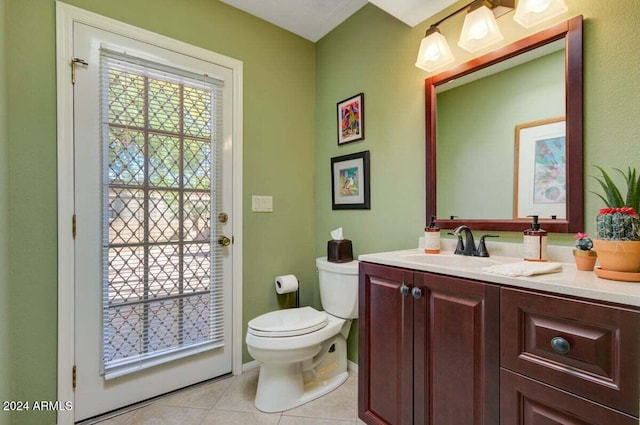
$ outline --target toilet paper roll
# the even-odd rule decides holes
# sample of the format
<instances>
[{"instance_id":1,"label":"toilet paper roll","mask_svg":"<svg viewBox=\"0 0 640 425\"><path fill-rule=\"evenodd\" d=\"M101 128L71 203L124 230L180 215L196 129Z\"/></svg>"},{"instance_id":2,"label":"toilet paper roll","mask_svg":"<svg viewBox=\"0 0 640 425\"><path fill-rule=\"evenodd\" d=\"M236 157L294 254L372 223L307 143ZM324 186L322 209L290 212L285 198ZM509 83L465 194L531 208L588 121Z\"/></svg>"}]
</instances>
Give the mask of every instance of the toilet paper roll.
<instances>
[{"instance_id":1,"label":"toilet paper roll","mask_svg":"<svg viewBox=\"0 0 640 425\"><path fill-rule=\"evenodd\" d=\"M278 294L284 294L294 292L298 290L298 280L295 275L289 274L291 275L287 275L277 276L275 280L275 289Z\"/></svg>"}]
</instances>

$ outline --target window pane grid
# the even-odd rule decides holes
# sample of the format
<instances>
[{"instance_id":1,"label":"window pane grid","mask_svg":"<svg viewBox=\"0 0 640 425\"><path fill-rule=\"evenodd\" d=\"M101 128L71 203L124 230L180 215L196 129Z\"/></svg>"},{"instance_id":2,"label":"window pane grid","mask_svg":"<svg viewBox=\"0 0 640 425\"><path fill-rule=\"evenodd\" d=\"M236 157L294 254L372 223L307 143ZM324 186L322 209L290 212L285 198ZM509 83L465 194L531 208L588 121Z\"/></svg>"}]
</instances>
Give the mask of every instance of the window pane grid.
<instances>
[{"instance_id":1,"label":"window pane grid","mask_svg":"<svg viewBox=\"0 0 640 425\"><path fill-rule=\"evenodd\" d=\"M182 76L145 68L138 63L129 63L110 54L102 56L105 153L103 289L103 362L105 371L206 343L221 343L223 338L222 285L219 274L212 276L215 270L221 270L220 248L213 242L217 229L212 220L219 195L212 185L219 173L215 144L221 121L219 106L221 91L219 86L191 82Z\"/></svg>"}]
</instances>

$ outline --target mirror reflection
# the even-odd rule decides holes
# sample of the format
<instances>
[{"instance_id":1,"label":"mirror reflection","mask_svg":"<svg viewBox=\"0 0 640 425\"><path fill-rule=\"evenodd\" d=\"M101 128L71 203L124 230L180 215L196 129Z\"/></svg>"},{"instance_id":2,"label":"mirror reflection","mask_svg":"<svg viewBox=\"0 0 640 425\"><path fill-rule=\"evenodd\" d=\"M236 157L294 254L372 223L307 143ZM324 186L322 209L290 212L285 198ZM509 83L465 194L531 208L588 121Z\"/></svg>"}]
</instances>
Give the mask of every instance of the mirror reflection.
<instances>
[{"instance_id":1,"label":"mirror reflection","mask_svg":"<svg viewBox=\"0 0 640 425\"><path fill-rule=\"evenodd\" d=\"M452 80L437 87L437 125L437 218L455 216L459 218L500 219L511 219L516 217L514 185L516 181L516 129L543 120L564 119L565 109L565 40L559 40L458 79ZM543 217L553 204L562 205L557 218L565 218L564 204L566 197L558 194L566 190L566 168L555 165L565 159L563 143L555 158L551 158L552 166L547 166L549 183L539 190L549 205L529 211Z\"/></svg>"}]
</instances>

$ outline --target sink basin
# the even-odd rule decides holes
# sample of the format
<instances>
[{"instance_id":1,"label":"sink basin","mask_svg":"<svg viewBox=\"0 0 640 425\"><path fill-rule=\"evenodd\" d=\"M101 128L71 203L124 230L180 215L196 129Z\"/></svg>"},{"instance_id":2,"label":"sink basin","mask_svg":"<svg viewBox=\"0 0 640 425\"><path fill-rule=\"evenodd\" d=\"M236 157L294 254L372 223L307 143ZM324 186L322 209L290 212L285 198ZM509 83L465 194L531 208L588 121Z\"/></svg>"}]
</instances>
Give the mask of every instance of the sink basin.
<instances>
[{"instance_id":1,"label":"sink basin","mask_svg":"<svg viewBox=\"0 0 640 425\"><path fill-rule=\"evenodd\" d=\"M520 259L504 257L478 257L447 254L428 254L412 252L398 254L398 259L409 262L428 265L457 268L478 268L518 261Z\"/></svg>"},{"instance_id":2,"label":"sink basin","mask_svg":"<svg viewBox=\"0 0 640 425\"><path fill-rule=\"evenodd\" d=\"M381 264L418 270L440 272L447 275L451 271L469 272L469 274L484 273L483 268L497 265L520 262L523 258L503 256L478 257L458 255L454 255L452 251L439 254L425 254L422 249L410 249L410 250L387 252L371 254L366 254L359 256L360 260Z\"/></svg>"}]
</instances>

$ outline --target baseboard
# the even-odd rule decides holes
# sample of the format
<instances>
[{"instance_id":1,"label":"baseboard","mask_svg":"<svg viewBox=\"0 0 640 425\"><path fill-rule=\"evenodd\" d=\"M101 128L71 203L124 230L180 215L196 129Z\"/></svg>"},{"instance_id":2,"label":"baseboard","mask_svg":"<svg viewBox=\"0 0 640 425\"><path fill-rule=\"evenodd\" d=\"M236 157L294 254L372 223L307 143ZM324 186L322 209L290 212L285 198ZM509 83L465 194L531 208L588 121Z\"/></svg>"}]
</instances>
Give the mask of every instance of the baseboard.
<instances>
[{"instance_id":1,"label":"baseboard","mask_svg":"<svg viewBox=\"0 0 640 425\"><path fill-rule=\"evenodd\" d=\"M255 369L259 368L259 363L255 360L242 364L242 373Z\"/></svg>"}]
</instances>

